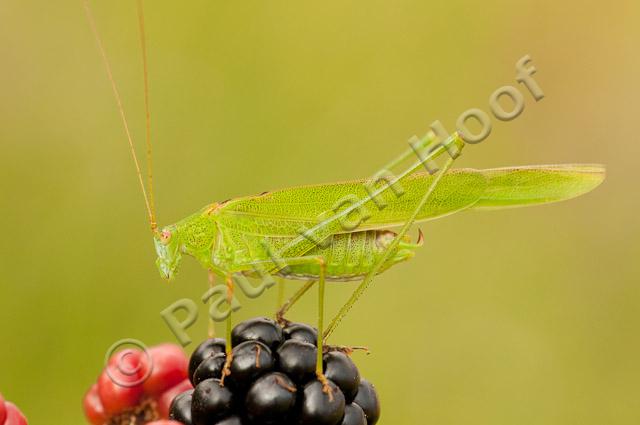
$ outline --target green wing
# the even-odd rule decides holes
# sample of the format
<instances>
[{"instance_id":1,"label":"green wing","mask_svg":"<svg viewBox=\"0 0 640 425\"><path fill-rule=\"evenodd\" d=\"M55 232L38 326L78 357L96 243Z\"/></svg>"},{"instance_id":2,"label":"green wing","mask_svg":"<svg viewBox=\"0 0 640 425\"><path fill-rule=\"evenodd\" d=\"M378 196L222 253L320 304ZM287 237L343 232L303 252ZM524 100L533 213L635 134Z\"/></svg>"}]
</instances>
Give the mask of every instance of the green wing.
<instances>
[{"instance_id":1,"label":"green wing","mask_svg":"<svg viewBox=\"0 0 640 425\"><path fill-rule=\"evenodd\" d=\"M365 199L364 207L371 217L359 226L358 230L386 227L399 224L408 219L434 177L426 173L417 173L407 177L400 182L402 194L397 197L392 188L387 189L376 198L377 204L371 197L365 186L365 180L295 187L266 193L262 195L232 200L222 206L218 220L224 227L252 234L274 236L291 236L298 235L301 229L309 228L319 223L320 216L339 207L341 200L350 199L356 200ZM487 179L477 170L455 170L444 176L432 196L429 202L419 216L420 220L446 215L471 206L479 200L487 185ZM385 187L382 183L376 187ZM384 203L386 207L378 208Z\"/></svg>"},{"instance_id":2,"label":"green wing","mask_svg":"<svg viewBox=\"0 0 640 425\"><path fill-rule=\"evenodd\" d=\"M572 164L568 165L553 165L512 167L482 170L482 174L489 179L488 185L480 200L474 205L472 209L496 209L517 207L556 202L574 198L589 192L601 184L605 177L605 169L603 165L581 164Z\"/></svg>"},{"instance_id":3,"label":"green wing","mask_svg":"<svg viewBox=\"0 0 640 425\"><path fill-rule=\"evenodd\" d=\"M258 196L235 199L227 202L220 208L218 220L224 227L247 234L271 236L296 236L303 230L318 224L322 215L338 207L341 201L347 199L364 199L364 209L371 217L356 228L358 230L379 229L403 224L410 216L434 177L426 173L417 173L400 180L401 193L398 197L391 186L378 196L375 203L366 188L366 180L295 187L266 193ZM442 179L425 206L418 215L418 222L440 217L469 208L503 208L553 202L572 198L588 192L601 183L604 177L604 168L596 165L556 165L503 168L483 170L465 169L450 170ZM386 203L384 209L378 207Z\"/></svg>"}]
</instances>

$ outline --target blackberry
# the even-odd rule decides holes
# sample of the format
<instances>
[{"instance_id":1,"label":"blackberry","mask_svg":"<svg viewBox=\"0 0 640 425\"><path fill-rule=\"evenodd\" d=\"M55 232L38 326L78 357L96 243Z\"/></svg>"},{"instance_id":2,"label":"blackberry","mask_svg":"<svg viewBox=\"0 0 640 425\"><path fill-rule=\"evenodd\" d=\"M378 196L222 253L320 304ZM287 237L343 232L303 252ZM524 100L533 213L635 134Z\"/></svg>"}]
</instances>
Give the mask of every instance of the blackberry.
<instances>
[{"instance_id":1,"label":"blackberry","mask_svg":"<svg viewBox=\"0 0 640 425\"><path fill-rule=\"evenodd\" d=\"M275 362L271 351L266 345L261 342L255 341L246 341L236 346L232 352L232 359L230 367L231 374L226 381L238 388L243 388L247 387L257 378L267 372L272 370Z\"/></svg>"},{"instance_id":2,"label":"blackberry","mask_svg":"<svg viewBox=\"0 0 640 425\"><path fill-rule=\"evenodd\" d=\"M194 351L189 361L188 372L188 376L194 386L193 375L198 367L202 362L204 360L212 355L220 353L225 353L225 340L218 338L210 338L201 343Z\"/></svg>"},{"instance_id":3,"label":"blackberry","mask_svg":"<svg viewBox=\"0 0 640 425\"><path fill-rule=\"evenodd\" d=\"M359 386L357 394L353 402L362 408L367 418L368 425L375 425L380 417L380 406L377 393L373 385L365 379L362 379Z\"/></svg>"},{"instance_id":4,"label":"blackberry","mask_svg":"<svg viewBox=\"0 0 640 425\"><path fill-rule=\"evenodd\" d=\"M192 419L193 425L207 425L214 424L228 416L232 413L233 403L233 394L227 387L221 386L220 380L211 378L203 381L196 386L193 392L191 408Z\"/></svg>"},{"instance_id":5,"label":"blackberry","mask_svg":"<svg viewBox=\"0 0 640 425\"><path fill-rule=\"evenodd\" d=\"M356 365L345 352L324 347L328 351L323 356L323 376L317 376L317 330L309 325L298 323L289 323L283 330L275 321L264 318L255 318L238 324L232 331L233 348L230 360L225 353L225 341L221 339L210 339L197 346L189 362L189 379L196 385L192 395L179 395L172 406L170 418L186 425L375 425L380 415L380 407L376 391L370 383L361 377ZM229 375L224 377L224 385L221 384L223 369L229 359Z\"/></svg>"},{"instance_id":6,"label":"blackberry","mask_svg":"<svg viewBox=\"0 0 640 425\"><path fill-rule=\"evenodd\" d=\"M301 403L301 408L299 420L303 424L326 425L338 425L345 412L345 400L344 396L338 387L331 381L327 382L331 391L328 395L323 389L323 384L317 380L309 383L305 386Z\"/></svg>"},{"instance_id":7,"label":"blackberry","mask_svg":"<svg viewBox=\"0 0 640 425\"><path fill-rule=\"evenodd\" d=\"M344 416L340 425L368 425L367 422L366 416L364 412L361 407L354 403L353 403L346 405Z\"/></svg>"},{"instance_id":8,"label":"blackberry","mask_svg":"<svg viewBox=\"0 0 640 425\"><path fill-rule=\"evenodd\" d=\"M223 353L218 353L210 356L202 361L193 374L192 381L195 386L204 380L211 378L220 379L226 360L226 355Z\"/></svg>"},{"instance_id":9,"label":"blackberry","mask_svg":"<svg viewBox=\"0 0 640 425\"><path fill-rule=\"evenodd\" d=\"M248 417L251 421L265 425L278 425L287 422L293 415L296 402L297 388L291 379L284 374L279 372L272 372L258 379L250 388L246 396L245 405Z\"/></svg>"},{"instance_id":10,"label":"blackberry","mask_svg":"<svg viewBox=\"0 0 640 425\"><path fill-rule=\"evenodd\" d=\"M286 340L296 340L306 342L317 346L318 338L318 334L317 329L313 327L306 324L298 323L292 323L283 329L283 333Z\"/></svg>"},{"instance_id":11,"label":"blackberry","mask_svg":"<svg viewBox=\"0 0 640 425\"><path fill-rule=\"evenodd\" d=\"M289 376L292 380L298 384L304 384L315 377L316 364L317 360L317 348L313 345L306 342L295 340L288 340L277 349L278 359L277 366L278 370Z\"/></svg>"},{"instance_id":12,"label":"blackberry","mask_svg":"<svg viewBox=\"0 0 640 425\"><path fill-rule=\"evenodd\" d=\"M182 423L185 425L192 425L192 415L191 411L193 394L194 390L193 389L182 393L176 396L171 405L169 415L169 419L171 419Z\"/></svg>"},{"instance_id":13,"label":"blackberry","mask_svg":"<svg viewBox=\"0 0 640 425\"><path fill-rule=\"evenodd\" d=\"M335 351L324 354L324 372L327 379L331 380L341 389L345 396L347 403L351 403L358 392L361 378L358 369L351 359L345 353Z\"/></svg>"},{"instance_id":14,"label":"blackberry","mask_svg":"<svg viewBox=\"0 0 640 425\"><path fill-rule=\"evenodd\" d=\"M275 350L283 341L283 332L281 327L273 320L266 318L254 318L238 324L232 331L232 346L236 346L247 341L259 341L266 345L271 349Z\"/></svg>"},{"instance_id":15,"label":"blackberry","mask_svg":"<svg viewBox=\"0 0 640 425\"><path fill-rule=\"evenodd\" d=\"M244 423L239 416L234 415L220 421L213 425L245 425L245 421Z\"/></svg>"},{"instance_id":16,"label":"blackberry","mask_svg":"<svg viewBox=\"0 0 640 425\"><path fill-rule=\"evenodd\" d=\"M157 409L158 413L161 418L169 418L171 406L174 399L179 395L190 390L194 390L189 380L184 380L183 382L168 390L159 397L157 403Z\"/></svg>"}]
</instances>

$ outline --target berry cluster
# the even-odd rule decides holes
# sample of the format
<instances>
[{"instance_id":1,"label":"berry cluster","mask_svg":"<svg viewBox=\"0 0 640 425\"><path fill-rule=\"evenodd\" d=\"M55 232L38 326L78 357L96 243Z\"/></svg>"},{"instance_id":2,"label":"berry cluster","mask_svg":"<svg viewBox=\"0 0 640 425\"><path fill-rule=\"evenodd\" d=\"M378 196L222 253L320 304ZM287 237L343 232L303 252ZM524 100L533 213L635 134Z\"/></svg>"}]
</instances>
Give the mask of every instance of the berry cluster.
<instances>
[{"instance_id":1,"label":"berry cluster","mask_svg":"<svg viewBox=\"0 0 640 425\"><path fill-rule=\"evenodd\" d=\"M0 393L0 425L27 425L27 421L22 412L12 403L6 402L3 397Z\"/></svg>"},{"instance_id":2,"label":"berry cluster","mask_svg":"<svg viewBox=\"0 0 640 425\"><path fill-rule=\"evenodd\" d=\"M375 389L368 381L361 379L358 369L347 354L339 350L323 352L323 374L319 376L316 372L318 335L316 329L304 324L292 323L283 328L274 321L266 318L255 318L239 324L232 331L232 351L229 357L225 354L225 339L208 339L196 348L189 362L189 377L194 388L178 395L172 403L169 418L187 425L375 425L380 415L380 407Z\"/></svg>"},{"instance_id":3,"label":"berry cluster","mask_svg":"<svg viewBox=\"0 0 640 425\"><path fill-rule=\"evenodd\" d=\"M89 422L94 425L143 425L181 425L177 422L167 420L171 403L175 396L193 387L187 378L188 359L180 347L173 344L162 344L143 351L136 349L128 349L115 353L109 360L107 365L100 375L97 381L86 394L83 401L84 412Z\"/></svg>"}]
</instances>

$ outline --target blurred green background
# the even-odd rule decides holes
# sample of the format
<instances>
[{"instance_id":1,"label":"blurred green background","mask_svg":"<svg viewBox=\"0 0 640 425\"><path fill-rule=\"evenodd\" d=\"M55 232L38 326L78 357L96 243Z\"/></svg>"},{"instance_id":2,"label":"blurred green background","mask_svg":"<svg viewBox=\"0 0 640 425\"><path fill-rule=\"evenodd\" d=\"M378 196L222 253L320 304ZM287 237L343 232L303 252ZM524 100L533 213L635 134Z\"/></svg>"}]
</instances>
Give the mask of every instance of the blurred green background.
<instances>
[{"instance_id":1,"label":"blurred green background","mask_svg":"<svg viewBox=\"0 0 640 425\"><path fill-rule=\"evenodd\" d=\"M488 95L501 85L516 85L514 63L529 53L546 97L537 104L525 91L526 109L513 123L494 122L493 133L487 141L467 149L457 165L477 168L540 163L601 162L608 166L608 180L593 193L563 204L489 213L463 213L422 226L428 242L415 259L380 276L335 335L333 343L369 346L373 355L355 354L363 374L376 384L383 400L382 424L640 424L639 258L638 131L640 8L637 1L447 1L216 2L199 0L190 2L147 2L147 18L158 212L161 224L172 223L210 202L293 185L367 177L404 148L410 135L422 135L435 118L452 130L458 114L471 107L488 108ZM174 340L158 313L179 297L197 300L206 288L206 275L193 260L185 260L179 277L169 285L159 279L142 202L112 94L80 1L36 2L0 1L0 185L1 237L0 250L0 392L23 408L33 424L83 424L80 400L101 369L104 353L113 342L128 336L150 344ZM142 82L135 2L91 2L139 147L144 138ZM272 290L257 301L245 301L238 319L272 313L278 291ZM354 288L353 283L330 286L329 314L333 314ZM294 310L292 318L309 321L315 318L314 295ZM191 334L195 341L206 336L205 306Z\"/></svg>"}]
</instances>

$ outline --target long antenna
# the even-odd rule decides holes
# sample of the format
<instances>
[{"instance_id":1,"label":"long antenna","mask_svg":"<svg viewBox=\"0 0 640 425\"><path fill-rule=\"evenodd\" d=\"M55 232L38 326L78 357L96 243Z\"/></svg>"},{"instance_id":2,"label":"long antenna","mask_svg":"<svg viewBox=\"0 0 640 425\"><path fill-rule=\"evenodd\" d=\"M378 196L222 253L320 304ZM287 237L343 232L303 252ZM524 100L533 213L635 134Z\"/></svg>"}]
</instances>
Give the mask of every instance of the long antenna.
<instances>
[{"instance_id":1,"label":"long antenna","mask_svg":"<svg viewBox=\"0 0 640 425\"><path fill-rule=\"evenodd\" d=\"M106 69L108 76L123 124L127 138L131 154L135 167L139 183L144 199L149 219L151 230L155 233L157 229L154 210L151 205L145 186L143 179L140 165L136 153L121 99L118 89L115 82L109 61L92 14L88 0L84 0L84 8L92 31L95 38Z\"/></svg>"},{"instance_id":2,"label":"long antenna","mask_svg":"<svg viewBox=\"0 0 640 425\"><path fill-rule=\"evenodd\" d=\"M151 226L154 232L157 228L157 224L155 220L156 213L155 208L153 180L153 168L152 155L151 132L150 106L149 95L148 72L148 64L146 42L146 38L143 0L138 0L139 31L143 63L144 85L145 117L146 125L146 146L147 150L146 154L147 168L147 185L149 192L149 202L151 210Z\"/></svg>"}]
</instances>

